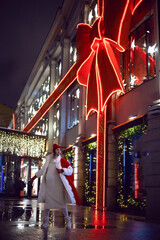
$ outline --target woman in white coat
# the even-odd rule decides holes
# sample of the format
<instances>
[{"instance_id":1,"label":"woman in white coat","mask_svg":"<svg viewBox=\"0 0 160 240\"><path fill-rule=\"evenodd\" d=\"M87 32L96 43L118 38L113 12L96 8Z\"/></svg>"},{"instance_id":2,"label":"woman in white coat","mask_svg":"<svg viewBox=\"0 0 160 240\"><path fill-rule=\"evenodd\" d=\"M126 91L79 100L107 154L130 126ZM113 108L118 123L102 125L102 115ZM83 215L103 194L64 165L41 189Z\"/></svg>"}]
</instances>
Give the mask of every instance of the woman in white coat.
<instances>
[{"instance_id":1,"label":"woman in white coat","mask_svg":"<svg viewBox=\"0 0 160 240\"><path fill-rule=\"evenodd\" d=\"M61 157L61 148L59 145L55 144L53 146L53 154L51 154L46 157L46 161L44 165L35 175L30 181L33 182L38 176L38 178L42 176L43 176L39 191L38 200L39 203L44 203L44 214L42 228L44 229L48 229L49 225L49 210L52 209L61 209L66 221L67 227L67 229L71 229L71 219L68 214L68 209L67 211L66 203L70 203L80 205L81 203L80 199L75 188L73 184L73 170L72 166L68 163L66 159L62 158Z\"/></svg>"}]
</instances>

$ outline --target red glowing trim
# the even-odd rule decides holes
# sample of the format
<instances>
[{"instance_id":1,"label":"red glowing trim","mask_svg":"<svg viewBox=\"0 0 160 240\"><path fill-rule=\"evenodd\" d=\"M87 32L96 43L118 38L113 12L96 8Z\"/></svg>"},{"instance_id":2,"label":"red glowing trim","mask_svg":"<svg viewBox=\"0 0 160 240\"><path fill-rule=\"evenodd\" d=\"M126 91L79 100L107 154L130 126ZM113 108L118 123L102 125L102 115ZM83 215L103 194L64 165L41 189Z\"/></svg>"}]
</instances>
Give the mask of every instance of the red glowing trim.
<instances>
[{"instance_id":1,"label":"red glowing trim","mask_svg":"<svg viewBox=\"0 0 160 240\"><path fill-rule=\"evenodd\" d=\"M101 80L99 72L99 69L97 57L99 46L99 45L97 46L96 53L95 52L94 47L93 47L96 41L100 41L99 40L98 38L95 38L93 43L91 47L92 49L92 51L89 56L81 65L77 72L78 78L78 82L82 85L86 85L79 81L79 72L83 66L87 61L92 60L89 58L93 58L94 54L96 54L96 63L95 68L97 84L98 104L98 109L96 108L92 108L87 111L87 120L92 110L100 112L102 108L102 110L103 110L109 99L112 94L116 92L124 92L124 89L122 84L122 80L117 62L112 50L110 44L105 41L105 39L103 39L104 44L106 52L108 56L110 62L114 71L118 81L121 89L119 89L112 91L105 101L103 105L102 103L103 89L102 90ZM88 95L89 90L87 84L87 97ZM112 60L111 58L110 56L112 56ZM114 60L114 65L113 63ZM89 76L88 77L89 79ZM88 80L87 81L88 83Z\"/></svg>"},{"instance_id":2,"label":"red glowing trim","mask_svg":"<svg viewBox=\"0 0 160 240\"><path fill-rule=\"evenodd\" d=\"M102 9L100 13L100 0L97 0L98 8L98 15L104 17L104 1L101 1L102 5Z\"/></svg>"},{"instance_id":3,"label":"red glowing trim","mask_svg":"<svg viewBox=\"0 0 160 240\"><path fill-rule=\"evenodd\" d=\"M91 108L88 112L86 116L86 120L88 120L89 116L93 110L94 111L97 112L98 115L98 110L97 110L93 108Z\"/></svg>"},{"instance_id":4,"label":"red glowing trim","mask_svg":"<svg viewBox=\"0 0 160 240\"><path fill-rule=\"evenodd\" d=\"M15 114L13 112L12 116L13 120L13 130L15 130Z\"/></svg>"},{"instance_id":5,"label":"red glowing trim","mask_svg":"<svg viewBox=\"0 0 160 240\"><path fill-rule=\"evenodd\" d=\"M80 76L80 72L82 68L85 64L85 62L86 64L88 60L89 62L90 58L93 58L92 54L93 55L94 54L93 50L88 57L80 66L77 71L77 81L78 81L80 85L86 86L88 81L88 80L87 78L86 83L83 83L79 81Z\"/></svg>"},{"instance_id":6,"label":"red glowing trim","mask_svg":"<svg viewBox=\"0 0 160 240\"><path fill-rule=\"evenodd\" d=\"M110 94L110 96L109 94L105 102L104 103L103 107L102 108L103 111L110 97L115 93L119 92L123 92L123 91L119 89L119 90L112 91Z\"/></svg>"},{"instance_id":7,"label":"red glowing trim","mask_svg":"<svg viewBox=\"0 0 160 240\"><path fill-rule=\"evenodd\" d=\"M88 91L89 93L88 85L90 74L89 74L94 56L96 55L95 71L96 75L97 86L95 86L97 89L97 97L98 95L97 103L97 107L91 107L91 109L87 109L87 120L92 110L93 110L97 112L98 109L99 113L105 106L106 105L109 98L113 93L121 91L124 92L123 84L122 83L122 79L117 61L110 44L116 48L118 50L122 52L125 50L121 45L111 39L107 38L103 38L101 34L100 24L103 20L102 17L98 17L100 18L95 20L98 21L98 33L100 37L100 38L95 37L91 45L91 52L87 58L86 58L80 66L77 72L77 78L78 82L82 85L87 86L87 100L88 98ZM114 90L111 92L103 104L102 105L103 100L102 95L103 97L103 91L101 78L100 76L98 62L97 57L99 49L99 44L102 40L108 57L113 69L119 84L120 88L121 89ZM78 24L80 25L89 26L90 30L92 27L89 25L85 24Z\"/></svg>"},{"instance_id":8,"label":"red glowing trim","mask_svg":"<svg viewBox=\"0 0 160 240\"><path fill-rule=\"evenodd\" d=\"M121 35L122 27L124 20L127 10L129 4L129 0L127 0L127 1L123 14L120 24L119 29L118 38L117 42L120 43L120 39Z\"/></svg>"},{"instance_id":9,"label":"red glowing trim","mask_svg":"<svg viewBox=\"0 0 160 240\"><path fill-rule=\"evenodd\" d=\"M38 133L43 129L43 125L37 132ZM44 125L45 127L48 123L48 122Z\"/></svg>"},{"instance_id":10,"label":"red glowing trim","mask_svg":"<svg viewBox=\"0 0 160 240\"><path fill-rule=\"evenodd\" d=\"M96 170L96 209L98 209L99 205L99 193L98 195L99 191L99 157L98 159L99 153L99 147L97 147L97 155ZM100 123L99 118L99 112L97 115L97 146L99 146L99 121Z\"/></svg>"},{"instance_id":11,"label":"red glowing trim","mask_svg":"<svg viewBox=\"0 0 160 240\"><path fill-rule=\"evenodd\" d=\"M78 29L79 26L83 26L81 25L86 26L91 28L93 27L88 24L83 23L79 23L77 26Z\"/></svg>"},{"instance_id":12,"label":"red glowing trim","mask_svg":"<svg viewBox=\"0 0 160 240\"><path fill-rule=\"evenodd\" d=\"M92 44L91 45L92 53L97 51L97 49L95 50L94 46L95 46L97 41L98 42L101 40L99 38L95 37ZM99 44L97 44L97 45L98 45Z\"/></svg>"},{"instance_id":13,"label":"red glowing trim","mask_svg":"<svg viewBox=\"0 0 160 240\"><path fill-rule=\"evenodd\" d=\"M135 198L138 198L139 182L138 175L139 165L135 163Z\"/></svg>"},{"instance_id":14,"label":"red glowing trim","mask_svg":"<svg viewBox=\"0 0 160 240\"><path fill-rule=\"evenodd\" d=\"M40 108L35 115L30 121L24 128L22 131L28 132L32 131L31 130L40 120L52 106L60 97L73 82L75 81L76 77L77 67L77 63L75 63L70 69L61 81L57 87L47 99Z\"/></svg>"},{"instance_id":15,"label":"red glowing trim","mask_svg":"<svg viewBox=\"0 0 160 240\"><path fill-rule=\"evenodd\" d=\"M102 36L100 28L100 24L102 20L102 17L97 18L99 19L99 21L96 19L98 22L98 33L100 37L101 40L102 38Z\"/></svg>"},{"instance_id":16,"label":"red glowing trim","mask_svg":"<svg viewBox=\"0 0 160 240\"><path fill-rule=\"evenodd\" d=\"M110 93L102 106L102 110L103 110L108 101L112 94L113 95L115 93L121 91L119 92L124 92L124 89L122 84L122 80L119 69L116 59L110 46L107 42L104 41L106 40L103 40L106 52L107 52L107 55L114 71L118 81L121 88L121 90L119 89L115 90ZM101 92L103 95L103 90L101 87ZM112 56L112 60L111 58L110 56ZM114 65L113 63L114 60Z\"/></svg>"},{"instance_id":17,"label":"red glowing trim","mask_svg":"<svg viewBox=\"0 0 160 240\"><path fill-rule=\"evenodd\" d=\"M102 92L101 79L100 81L101 78L100 77L98 63L98 53L99 45L97 46L96 59L96 66L95 66L97 71L96 72L97 78L96 76L97 81L98 91L98 110L100 113L102 106Z\"/></svg>"},{"instance_id":18,"label":"red glowing trim","mask_svg":"<svg viewBox=\"0 0 160 240\"><path fill-rule=\"evenodd\" d=\"M106 193L105 195L106 191L105 192L106 187L105 189L106 183L106 173L105 175L106 171L106 153L105 155L106 151L106 143L107 145L106 140L106 127L107 123L106 116L106 107L104 110L104 158L103 165L104 163L103 168L103 208L104 208L106 204L105 203L105 199Z\"/></svg>"},{"instance_id":19,"label":"red glowing trim","mask_svg":"<svg viewBox=\"0 0 160 240\"><path fill-rule=\"evenodd\" d=\"M104 1L102 1L102 15L101 15L103 19L104 17Z\"/></svg>"},{"instance_id":20,"label":"red glowing trim","mask_svg":"<svg viewBox=\"0 0 160 240\"><path fill-rule=\"evenodd\" d=\"M99 17L98 28L98 34L99 34L101 41L103 38L103 42L105 40L110 43L112 44L110 45L112 45L121 52L124 52L125 50L125 48L124 48L117 42L111 39L106 37L104 38L101 33L100 24L103 20L103 17ZM96 21L98 21L97 18ZM95 37L94 41L96 39Z\"/></svg>"},{"instance_id":21,"label":"red glowing trim","mask_svg":"<svg viewBox=\"0 0 160 240\"><path fill-rule=\"evenodd\" d=\"M106 42L104 41L105 48L107 53L108 53L108 57L115 73L120 86L121 86L122 91L124 92L124 87L123 89L122 80L121 82L122 78L119 70L119 67L116 60L115 55L114 55L110 45ZM111 58L112 55L112 60ZM114 64L113 62L114 60Z\"/></svg>"},{"instance_id":22,"label":"red glowing trim","mask_svg":"<svg viewBox=\"0 0 160 240\"><path fill-rule=\"evenodd\" d=\"M90 56L93 54L97 54L96 55L96 62L95 66L96 78L97 86L96 86L98 90L97 92L98 96L98 109L94 108L89 109L87 112L88 112L86 118L87 120L89 116L92 111L100 112L101 111L102 101L102 90L100 78L99 73L98 63L97 62L98 62L97 57L98 50L95 50L97 51L96 52L96 53L95 52L94 48L93 47L94 44L96 40L100 40L96 38L95 38L91 47L92 48L92 52L91 52ZM87 86L87 100L88 98L88 91L89 93L88 84ZM99 48L99 44L97 47L97 49L98 49Z\"/></svg>"},{"instance_id":23,"label":"red glowing trim","mask_svg":"<svg viewBox=\"0 0 160 240\"><path fill-rule=\"evenodd\" d=\"M104 111L97 114L97 153L96 172L96 209L98 209L101 205L104 209L105 205L105 187L106 179L105 181L106 175L105 177L106 167L106 161L105 163L106 158L105 154L106 146L106 109L104 109ZM101 194L102 198L101 200L99 192L100 190L100 186L102 186ZM103 176L101 175L103 174ZM102 179L101 177L102 176Z\"/></svg>"},{"instance_id":24,"label":"red glowing trim","mask_svg":"<svg viewBox=\"0 0 160 240\"><path fill-rule=\"evenodd\" d=\"M24 163L24 158L21 158L21 165L22 167ZM20 177L22 178L23 177L22 168L21 166L21 171Z\"/></svg>"},{"instance_id":25,"label":"red glowing trim","mask_svg":"<svg viewBox=\"0 0 160 240\"><path fill-rule=\"evenodd\" d=\"M136 5L133 10L132 13L133 16L135 11L143 0L140 0Z\"/></svg>"},{"instance_id":26,"label":"red glowing trim","mask_svg":"<svg viewBox=\"0 0 160 240\"><path fill-rule=\"evenodd\" d=\"M108 38L104 38L104 40L106 40L108 42L118 50L118 51L123 52L125 51L125 47L124 49L120 44L113 40Z\"/></svg>"},{"instance_id":27,"label":"red glowing trim","mask_svg":"<svg viewBox=\"0 0 160 240\"><path fill-rule=\"evenodd\" d=\"M97 0L98 8L98 16L102 15L100 13L100 2L99 4L100 0Z\"/></svg>"}]
</instances>

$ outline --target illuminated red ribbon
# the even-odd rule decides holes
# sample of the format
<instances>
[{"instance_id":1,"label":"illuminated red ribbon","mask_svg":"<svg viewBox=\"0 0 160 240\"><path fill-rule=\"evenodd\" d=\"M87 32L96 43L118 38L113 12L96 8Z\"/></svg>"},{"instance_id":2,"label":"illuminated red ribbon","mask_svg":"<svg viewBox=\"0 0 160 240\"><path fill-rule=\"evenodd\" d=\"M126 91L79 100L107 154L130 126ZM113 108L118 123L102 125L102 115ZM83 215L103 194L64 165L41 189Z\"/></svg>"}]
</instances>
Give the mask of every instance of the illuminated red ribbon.
<instances>
[{"instance_id":1,"label":"illuminated red ribbon","mask_svg":"<svg viewBox=\"0 0 160 240\"><path fill-rule=\"evenodd\" d=\"M96 20L92 26L85 24L79 24L77 31L77 46L78 62L82 62L77 72L77 78L80 84L87 86L87 118L92 110L99 112L103 111L103 110L109 99L112 94L119 91L124 92L123 84L119 66L116 55L118 52L122 52L126 49L128 42L128 38L129 28L132 16L135 10L142 0L122 0L124 1L107 0L99 1L98 4L99 13L100 17ZM113 4L117 5L116 9L120 13L114 14L116 17L117 24L115 28L115 32L111 29L109 25L115 24L115 22L109 22L109 17L113 15L113 12L107 12L109 7L112 8Z\"/></svg>"},{"instance_id":2,"label":"illuminated red ribbon","mask_svg":"<svg viewBox=\"0 0 160 240\"><path fill-rule=\"evenodd\" d=\"M104 106L106 105L109 98L114 91L122 91L123 89L122 80L118 73L120 73L116 59L115 50L123 51L126 49L128 40L128 35L131 18L138 6L143 0L98 0L98 5L99 17L92 26L85 24L78 25L77 38L77 61L67 73L61 81L58 86L51 94L28 124L24 128L22 131L29 132L39 121L63 93L73 82L77 77L80 84L88 86L87 110L88 116L92 109L98 111L103 110ZM116 83L118 75L120 82ZM98 69L94 68L98 65Z\"/></svg>"}]
</instances>

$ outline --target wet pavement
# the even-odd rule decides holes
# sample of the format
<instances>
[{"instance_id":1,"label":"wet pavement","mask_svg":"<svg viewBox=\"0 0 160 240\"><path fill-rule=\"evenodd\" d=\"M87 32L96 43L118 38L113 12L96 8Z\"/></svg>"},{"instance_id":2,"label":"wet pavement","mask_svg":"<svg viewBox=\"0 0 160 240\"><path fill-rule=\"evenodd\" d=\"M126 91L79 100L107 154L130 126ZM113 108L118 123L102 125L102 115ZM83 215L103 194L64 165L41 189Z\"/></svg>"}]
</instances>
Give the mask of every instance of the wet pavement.
<instances>
[{"instance_id":1,"label":"wet pavement","mask_svg":"<svg viewBox=\"0 0 160 240\"><path fill-rule=\"evenodd\" d=\"M110 240L160 240L160 224L157 222L152 222L146 221L144 217L129 216L122 214L105 211L97 211L92 208L83 206L78 207L76 206L68 206L69 213L72 219L72 230L66 230L65 225L64 219L62 213L58 211L50 211L50 225L48 231L44 231L41 229L43 209L43 206L37 204L37 199L19 199L21 200L13 199L0 199L0 240L29 240L40 239L45 240L49 239L56 240L80 240L85 239L94 240L102 240L100 239Z\"/></svg>"}]
</instances>

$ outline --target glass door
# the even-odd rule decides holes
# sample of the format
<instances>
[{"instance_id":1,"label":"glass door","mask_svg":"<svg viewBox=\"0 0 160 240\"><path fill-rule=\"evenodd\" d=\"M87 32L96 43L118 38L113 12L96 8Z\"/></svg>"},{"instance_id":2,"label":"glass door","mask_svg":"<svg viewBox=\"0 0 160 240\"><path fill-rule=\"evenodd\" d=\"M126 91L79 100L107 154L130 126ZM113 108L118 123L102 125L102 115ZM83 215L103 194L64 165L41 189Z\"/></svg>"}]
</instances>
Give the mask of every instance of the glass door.
<instances>
[{"instance_id":1,"label":"glass door","mask_svg":"<svg viewBox=\"0 0 160 240\"><path fill-rule=\"evenodd\" d=\"M35 177L35 173L39 170L38 169L39 164L37 159L31 159L31 179L34 175ZM38 192L38 179L39 178L35 179L33 183L32 196L37 196Z\"/></svg>"},{"instance_id":2,"label":"glass door","mask_svg":"<svg viewBox=\"0 0 160 240\"><path fill-rule=\"evenodd\" d=\"M24 196L27 196L28 190L28 184L30 172L30 168L29 159L25 158L21 158L20 163L20 178L25 184L25 186L23 190L24 190Z\"/></svg>"},{"instance_id":3,"label":"glass door","mask_svg":"<svg viewBox=\"0 0 160 240\"><path fill-rule=\"evenodd\" d=\"M38 170L38 159L31 159L25 158L21 158L20 175L21 180L24 182L25 182L26 185L24 189L24 195L27 196L28 194L28 185L30 178L32 178ZM33 196L37 196L38 192L38 179L37 179L33 182L32 195Z\"/></svg>"}]
</instances>

